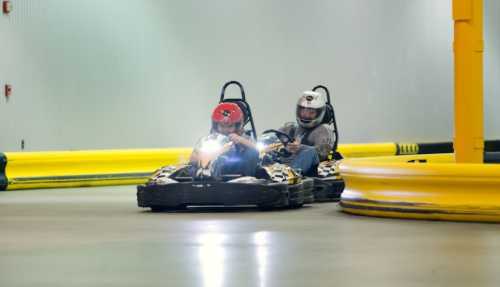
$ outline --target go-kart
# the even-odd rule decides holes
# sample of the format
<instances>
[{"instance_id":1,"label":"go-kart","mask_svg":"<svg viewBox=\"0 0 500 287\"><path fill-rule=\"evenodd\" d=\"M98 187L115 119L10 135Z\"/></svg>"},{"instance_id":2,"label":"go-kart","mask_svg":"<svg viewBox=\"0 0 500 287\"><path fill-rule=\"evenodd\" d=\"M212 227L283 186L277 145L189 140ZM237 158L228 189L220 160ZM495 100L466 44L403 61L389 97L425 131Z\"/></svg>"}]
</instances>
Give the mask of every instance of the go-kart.
<instances>
[{"instance_id":1,"label":"go-kart","mask_svg":"<svg viewBox=\"0 0 500 287\"><path fill-rule=\"evenodd\" d=\"M303 181L306 186L313 185L313 199L315 202L338 201L345 185L338 171L338 163L342 158L341 154L337 152L338 142L339 138L337 124L333 107L331 101L329 90L324 85L319 85L313 88L313 92L321 89L325 92L327 101L325 115L322 123L331 125L334 138L334 143L328 159L320 163L315 171L310 174L305 174ZM286 163L291 154L286 149L287 144L295 140L287 134L277 130L266 130L259 139L258 147L261 152L262 162L263 166L275 163ZM305 197L307 202L311 201L311 197L306 191Z\"/></svg>"},{"instance_id":2,"label":"go-kart","mask_svg":"<svg viewBox=\"0 0 500 287\"><path fill-rule=\"evenodd\" d=\"M305 203L331 201L335 201L339 199L344 187L344 183L339 174L338 169L338 161L333 158L333 151L332 158L326 161L321 162L314 173L303 177L302 181L305 188L304 195ZM287 134L280 131L271 129L263 132L259 139L257 145L261 158L261 165L264 167L278 163L284 163L292 154L286 149L288 144L294 140ZM300 175L302 171L295 171Z\"/></svg>"},{"instance_id":3,"label":"go-kart","mask_svg":"<svg viewBox=\"0 0 500 287\"><path fill-rule=\"evenodd\" d=\"M179 210L192 206L240 206L253 205L262 209L285 208L298 208L304 204L304 186L303 179L298 173L288 166L277 163L257 167L255 176L243 176L239 174L220 173L216 167L224 156L231 152L234 146L228 137L218 134L212 134L203 138L194 149L197 155L196 162L179 166L169 166L163 167L156 171L147 183L137 187L137 198L139 207L150 207L152 211ZM255 139L256 134L250 107L246 101L244 89L240 82L232 81L225 84L222 89L220 102L234 102L241 107L245 115L244 126L250 123L250 129L245 132ZM240 88L241 99L226 99L224 95L227 87L233 84ZM306 186L307 192L311 193L312 185L307 181Z\"/></svg>"},{"instance_id":4,"label":"go-kart","mask_svg":"<svg viewBox=\"0 0 500 287\"><path fill-rule=\"evenodd\" d=\"M326 113L322 122L333 126L334 143L328 159L320 163L317 169L317 174L313 176L315 189L314 189L315 201L319 202L328 201L338 201L345 186L344 180L340 177L338 165L340 160L344 157L337 151L339 139L338 128L334 110L328 88L322 85L317 85L311 90L315 91L322 89L325 93L327 101L326 108Z\"/></svg>"}]
</instances>

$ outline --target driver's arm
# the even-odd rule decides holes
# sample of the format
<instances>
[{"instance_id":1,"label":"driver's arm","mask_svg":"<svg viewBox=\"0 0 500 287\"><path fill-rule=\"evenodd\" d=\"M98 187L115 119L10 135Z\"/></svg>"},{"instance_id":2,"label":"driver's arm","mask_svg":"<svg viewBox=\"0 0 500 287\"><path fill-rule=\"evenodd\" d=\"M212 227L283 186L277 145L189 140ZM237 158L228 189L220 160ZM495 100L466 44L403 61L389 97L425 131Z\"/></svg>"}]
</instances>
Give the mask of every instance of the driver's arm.
<instances>
[{"instance_id":1,"label":"driver's arm","mask_svg":"<svg viewBox=\"0 0 500 287\"><path fill-rule=\"evenodd\" d=\"M327 160L329 155L333 148L334 140L333 133L328 126L323 125L319 127L310 135L309 139L313 142L319 157L320 161L324 161Z\"/></svg>"},{"instance_id":2,"label":"driver's arm","mask_svg":"<svg viewBox=\"0 0 500 287\"><path fill-rule=\"evenodd\" d=\"M190 164L195 164L199 161L199 157L197 152L195 151L193 151L190 156L189 161Z\"/></svg>"},{"instance_id":3,"label":"driver's arm","mask_svg":"<svg viewBox=\"0 0 500 287\"><path fill-rule=\"evenodd\" d=\"M295 132L297 128L296 124L292 122L288 122L283 125L283 126L278 129L278 131L285 133L291 137L293 139L295 136Z\"/></svg>"},{"instance_id":4,"label":"driver's arm","mask_svg":"<svg viewBox=\"0 0 500 287\"><path fill-rule=\"evenodd\" d=\"M189 160L189 164L194 165L198 164L199 160L200 160L198 150L200 148L201 144L201 139L197 141L190 156Z\"/></svg>"}]
</instances>

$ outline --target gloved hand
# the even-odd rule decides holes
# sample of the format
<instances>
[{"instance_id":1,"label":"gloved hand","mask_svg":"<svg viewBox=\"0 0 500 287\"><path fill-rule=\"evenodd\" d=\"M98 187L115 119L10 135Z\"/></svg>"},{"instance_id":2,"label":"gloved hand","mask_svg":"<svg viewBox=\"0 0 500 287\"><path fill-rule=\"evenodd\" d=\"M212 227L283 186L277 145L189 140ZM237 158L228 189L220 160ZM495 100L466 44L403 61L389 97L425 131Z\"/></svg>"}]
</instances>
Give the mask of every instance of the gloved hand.
<instances>
[{"instance_id":1,"label":"gloved hand","mask_svg":"<svg viewBox=\"0 0 500 287\"><path fill-rule=\"evenodd\" d=\"M255 148L255 144L246 138L235 133L232 133L228 135L229 139L235 144L237 144L253 148Z\"/></svg>"},{"instance_id":2,"label":"gloved hand","mask_svg":"<svg viewBox=\"0 0 500 287\"><path fill-rule=\"evenodd\" d=\"M301 145L299 141L295 140L295 141L290 143L287 145L287 149L290 153L295 154L300 150L300 147Z\"/></svg>"}]
</instances>

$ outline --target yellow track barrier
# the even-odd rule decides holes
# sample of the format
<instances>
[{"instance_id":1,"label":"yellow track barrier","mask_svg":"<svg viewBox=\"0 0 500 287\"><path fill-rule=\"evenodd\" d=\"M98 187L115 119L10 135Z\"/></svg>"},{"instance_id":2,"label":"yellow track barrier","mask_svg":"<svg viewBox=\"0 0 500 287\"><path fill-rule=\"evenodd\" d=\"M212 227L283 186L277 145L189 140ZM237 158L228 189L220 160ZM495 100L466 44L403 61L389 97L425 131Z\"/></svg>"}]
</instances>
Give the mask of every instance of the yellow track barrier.
<instances>
[{"instance_id":1,"label":"yellow track barrier","mask_svg":"<svg viewBox=\"0 0 500 287\"><path fill-rule=\"evenodd\" d=\"M71 151L37 152L12 152L4 154L6 159L5 176L7 180L6 190L44 188L73 187L113 185L142 184L157 169L163 166L187 162L192 148L168 148L166 149L109 150ZM347 144L339 146L339 150L344 156L353 157L392 155L396 154L398 144L392 143L376 143L372 144Z\"/></svg>"},{"instance_id":2,"label":"yellow track barrier","mask_svg":"<svg viewBox=\"0 0 500 287\"><path fill-rule=\"evenodd\" d=\"M379 143L357 144L340 144L338 147L338 151L345 157L350 157L348 158L357 157L366 157L383 156L396 155L397 151L397 144L392 142L387 143Z\"/></svg>"},{"instance_id":3,"label":"yellow track barrier","mask_svg":"<svg viewBox=\"0 0 500 287\"><path fill-rule=\"evenodd\" d=\"M437 155L421 155L384 157L357 159L345 159L340 166L340 173L345 182L346 186L341 198L341 204L343 211L354 214L385 217L465 221L481 221L500 222L500 164L455 164L454 154L439 154Z\"/></svg>"},{"instance_id":4,"label":"yellow track barrier","mask_svg":"<svg viewBox=\"0 0 500 287\"><path fill-rule=\"evenodd\" d=\"M140 184L144 182L155 170L164 165L177 164L188 160L191 150L187 148L174 148L172 149L117 150L74 151L52 152L37 152L5 153L7 160L5 172L8 181L7 190L40 188L71 187L108 185Z\"/></svg>"}]
</instances>

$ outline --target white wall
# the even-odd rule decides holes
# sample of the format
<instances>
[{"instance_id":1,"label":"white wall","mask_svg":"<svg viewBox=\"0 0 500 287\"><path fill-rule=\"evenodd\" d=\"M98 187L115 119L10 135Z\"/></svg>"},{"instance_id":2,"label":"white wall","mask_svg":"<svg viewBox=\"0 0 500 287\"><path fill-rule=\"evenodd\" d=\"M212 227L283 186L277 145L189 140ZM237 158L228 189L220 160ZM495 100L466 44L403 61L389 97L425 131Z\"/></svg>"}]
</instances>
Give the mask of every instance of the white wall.
<instances>
[{"instance_id":1,"label":"white wall","mask_svg":"<svg viewBox=\"0 0 500 287\"><path fill-rule=\"evenodd\" d=\"M484 75L484 86L485 120L485 138L491 138L500 139L500 1L496 0L485 0L484 6L485 14L485 22L484 20L485 34Z\"/></svg>"},{"instance_id":2,"label":"white wall","mask_svg":"<svg viewBox=\"0 0 500 287\"><path fill-rule=\"evenodd\" d=\"M451 0L274 0L160 1L156 0L13 0L15 10L11 16L0 16L0 82L7 81L14 86L14 94L8 103L0 99L0 151L18 151L21 139L26 139L26 150L42 150L190 146L200 136L208 132L210 111L217 102L222 84L228 80L239 80L245 85L259 131L294 119L294 104L301 91L320 83L329 86L333 92L342 142L409 141L425 141L448 140L452 138L453 74L451 41L452 37ZM486 113L489 121L498 119L492 108ZM498 84L486 93L498 92ZM499 10L498 3L493 3L490 8ZM489 134L494 127L490 124L486 126ZM495 58L498 64L498 44Z\"/></svg>"}]
</instances>

